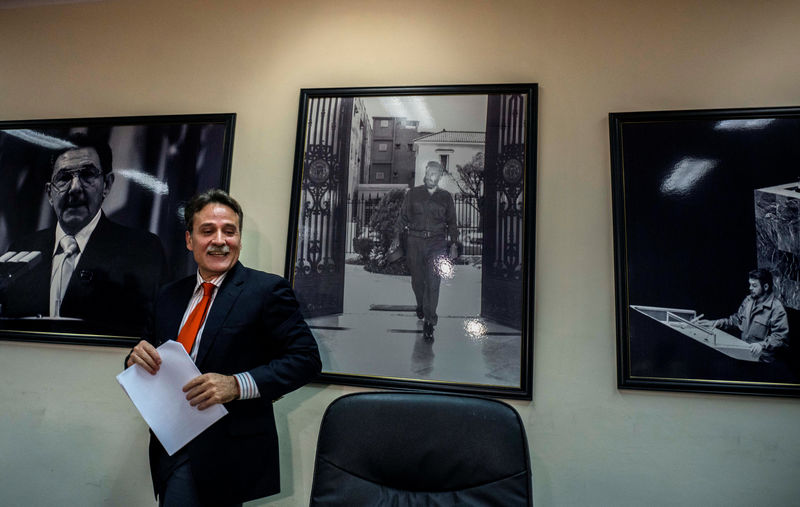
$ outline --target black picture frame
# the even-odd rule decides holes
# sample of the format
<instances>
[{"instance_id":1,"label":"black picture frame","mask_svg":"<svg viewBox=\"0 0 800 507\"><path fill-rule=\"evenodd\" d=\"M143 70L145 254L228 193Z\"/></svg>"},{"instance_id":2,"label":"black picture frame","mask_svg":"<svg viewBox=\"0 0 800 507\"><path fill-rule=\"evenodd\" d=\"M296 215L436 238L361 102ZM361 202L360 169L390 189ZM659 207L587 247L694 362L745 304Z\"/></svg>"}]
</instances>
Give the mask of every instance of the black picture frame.
<instances>
[{"instance_id":1,"label":"black picture frame","mask_svg":"<svg viewBox=\"0 0 800 507\"><path fill-rule=\"evenodd\" d=\"M196 268L190 252L186 249L181 215L183 203L194 194L209 188L229 188L236 113L193 114L0 121L0 252L4 252L0 266L0 340L130 347L140 339L140 328L158 285L193 272ZM58 219L45 188L52 188L53 165L62 149L81 145L75 134L100 147L88 149L101 152L104 144L111 148L113 180L102 202L102 214L77 261L58 318L53 317L52 301L48 304L48 275L60 250L55 241ZM16 252L33 251L34 262L7 256L9 250ZM80 191L76 191L76 206L83 203ZM70 185L80 185L73 175ZM100 186L110 181L102 175Z\"/></svg>"},{"instance_id":2,"label":"black picture frame","mask_svg":"<svg viewBox=\"0 0 800 507\"><path fill-rule=\"evenodd\" d=\"M800 252L800 194L797 190L800 177L800 108L796 107L753 108L609 113L616 289L618 388L800 397L800 309L797 256ZM751 279L755 279L755 293L749 294Z\"/></svg>"},{"instance_id":3,"label":"black picture frame","mask_svg":"<svg viewBox=\"0 0 800 507\"><path fill-rule=\"evenodd\" d=\"M304 314L320 346L323 363L320 381L347 385L459 392L523 399L532 398L533 312L537 114L537 84L475 85L301 89L285 274L292 284ZM421 182L427 161L434 159L446 168L439 186L451 194L458 219L458 259L443 276L433 339L424 336L424 321L416 316L416 302L408 274L408 232L404 228L399 249L390 244L405 191Z\"/></svg>"}]
</instances>

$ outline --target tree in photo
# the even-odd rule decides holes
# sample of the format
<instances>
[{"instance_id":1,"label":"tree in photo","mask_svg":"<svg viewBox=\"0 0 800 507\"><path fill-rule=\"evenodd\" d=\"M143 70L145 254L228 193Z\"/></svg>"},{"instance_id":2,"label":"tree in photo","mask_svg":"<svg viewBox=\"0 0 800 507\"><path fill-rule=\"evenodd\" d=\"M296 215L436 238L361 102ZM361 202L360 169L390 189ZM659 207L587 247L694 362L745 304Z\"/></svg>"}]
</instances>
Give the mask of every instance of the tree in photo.
<instances>
[{"instance_id":1,"label":"tree in photo","mask_svg":"<svg viewBox=\"0 0 800 507\"><path fill-rule=\"evenodd\" d=\"M365 266L366 271L389 274L409 274L404 260L389 263L386 258L391 244L394 237L395 227L401 211L405 191L397 189L384 194L371 216L369 222L370 229L378 233L378 239L373 248L369 260Z\"/></svg>"},{"instance_id":2,"label":"tree in photo","mask_svg":"<svg viewBox=\"0 0 800 507\"><path fill-rule=\"evenodd\" d=\"M483 203L484 175L484 154L480 152L474 155L470 161L463 165L456 165L457 177L453 177L455 183L465 198L466 203L480 213Z\"/></svg>"}]
</instances>

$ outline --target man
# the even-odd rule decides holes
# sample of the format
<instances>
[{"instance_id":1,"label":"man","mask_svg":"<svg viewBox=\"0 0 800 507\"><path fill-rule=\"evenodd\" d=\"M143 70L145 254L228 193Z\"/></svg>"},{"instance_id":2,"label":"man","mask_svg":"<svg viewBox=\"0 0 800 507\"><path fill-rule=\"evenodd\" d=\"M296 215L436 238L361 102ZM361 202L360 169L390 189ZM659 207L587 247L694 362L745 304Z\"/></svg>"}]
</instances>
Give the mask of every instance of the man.
<instances>
[{"instance_id":1,"label":"man","mask_svg":"<svg viewBox=\"0 0 800 507\"><path fill-rule=\"evenodd\" d=\"M34 233L12 244L10 251L40 251L43 259L27 272L16 277L0 297L3 317L43 316L77 318L100 324L103 332L136 336L141 335L144 321L159 285L166 275L166 262L161 243L157 236L146 231L128 228L109 220L101 210L102 203L111 190L114 180L111 149L106 142L90 138L84 134L73 134L68 140L68 146L56 152L52 158L51 180L45 186L45 192L57 219L55 226Z\"/></svg>"},{"instance_id":2,"label":"man","mask_svg":"<svg viewBox=\"0 0 800 507\"><path fill-rule=\"evenodd\" d=\"M299 306L288 283L281 277L247 268L238 262L241 244L242 209L234 199L222 190L210 190L192 198L185 207L186 243L198 266L197 274L165 286L159 291L150 325L144 339L135 346L126 360L126 366L138 365L154 375L159 369L161 360L156 347L167 340L176 339L184 345L202 373L183 387L188 403L202 410L218 403L225 404L228 414L172 456L168 456L156 437L151 434L150 463L154 488L161 506L230 505L279 492L278 442L271 401L311 381L322 369L316 343L300 312Z\"/></svg>"},{"instance_id":3,"label":"man","mask_svg":"<svg viewBox=\"0 0 800 507\"><path fill-rule=\"evenodd\" d=\"M412 289L416 300L416 316L423 321L423 337L432 341L434 328L438 321L436 310L438 305L441 272L449 250L449 260L457 258L457 220L453 198L449 192L438 187L443 171L442 165L435 161L429 161L426 166L423 185L417 186L408 191L404 198L395 231L395 238L389 250L395 250L399 244L400 233L407 232L406 259L411 276Z\"/></svg>"},{"instance_id":4,"label":"man","mask_svg":"<svg viewBox=\"0 0 800 507\"><path fill-rule=\"evenodd\" d=\"M765 269L755 269L749 273L749 295L745 297L737 312L729 317L711 321L697 319L698 323L725 330L738 330L741 334L740 339L750 344L750 353L761 362L773 362L776 351L787 346L789 329L787 317L784 307L774 294L772 273Z\"/></svg>"}]
</instances>

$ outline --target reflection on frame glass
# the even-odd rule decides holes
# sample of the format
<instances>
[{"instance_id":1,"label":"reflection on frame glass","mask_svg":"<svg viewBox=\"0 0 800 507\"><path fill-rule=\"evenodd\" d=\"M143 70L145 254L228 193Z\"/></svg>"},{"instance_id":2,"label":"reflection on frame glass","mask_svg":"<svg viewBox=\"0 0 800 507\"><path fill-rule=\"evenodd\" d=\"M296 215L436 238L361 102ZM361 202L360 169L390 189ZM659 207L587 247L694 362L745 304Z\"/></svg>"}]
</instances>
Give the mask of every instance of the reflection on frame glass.
<instances>
[{"instance_id":1,"label":"reflection on frame glass","mask_svg":"<svg viewBox=\"0 0 800 507\"><path fill-rule=\"evenodd\" d=\"M321 349L324 381L342 384L447 390L531 399L534 213L536 144L536 84L392 88L304 89L301 93L286 271Z\"/></svg>"}]
</instances>

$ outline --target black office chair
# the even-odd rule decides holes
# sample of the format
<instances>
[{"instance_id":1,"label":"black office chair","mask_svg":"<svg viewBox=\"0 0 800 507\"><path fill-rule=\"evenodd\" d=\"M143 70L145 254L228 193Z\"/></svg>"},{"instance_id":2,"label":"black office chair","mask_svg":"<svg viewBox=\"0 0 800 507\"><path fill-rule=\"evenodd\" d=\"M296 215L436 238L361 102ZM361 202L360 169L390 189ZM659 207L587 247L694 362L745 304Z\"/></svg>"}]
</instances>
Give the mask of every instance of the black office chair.
<instances>
[{"instance_id":1,"label":"black office chair","mask_svg":"<svg viewBox=\"0 0 800 507\"><path fill-rule=\"evenodd\" d=\"M318 440L310 506L453 506L532 506L532 482L527 440L522 422L514 409L501 401L471 396L399 392L347 394L331 403L323 417Z\"/></svg>"}]
</instances>

